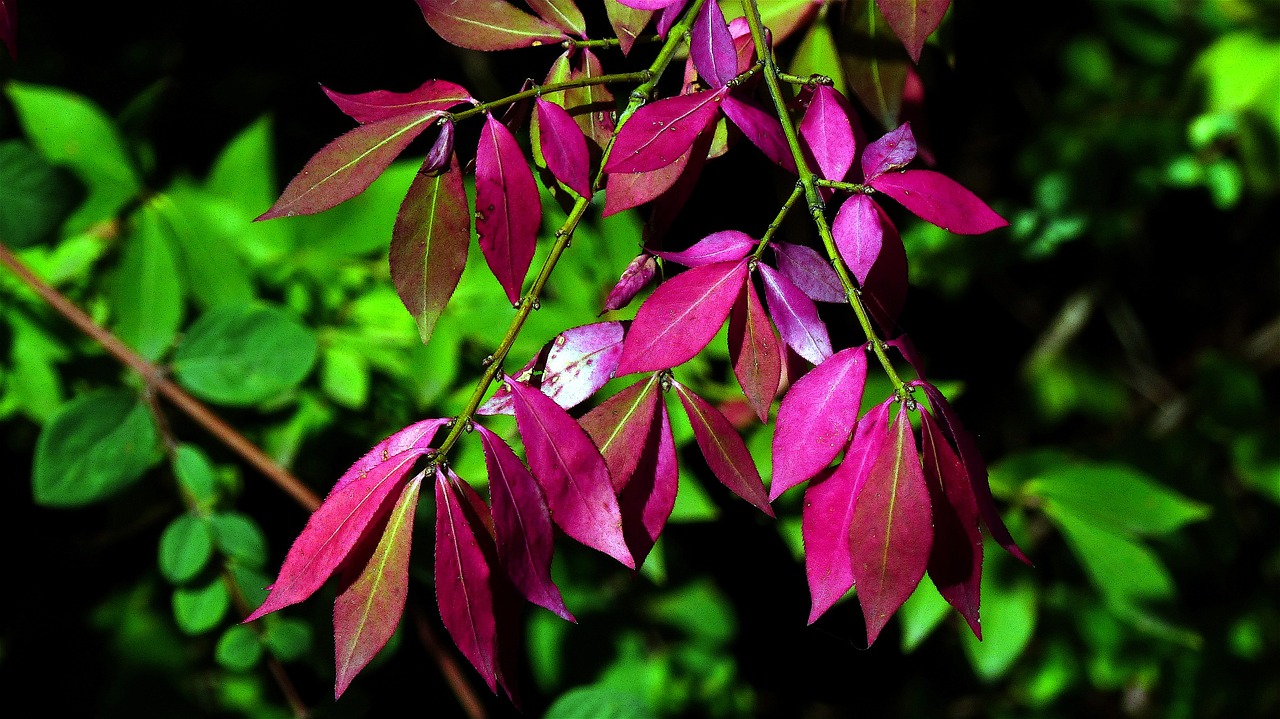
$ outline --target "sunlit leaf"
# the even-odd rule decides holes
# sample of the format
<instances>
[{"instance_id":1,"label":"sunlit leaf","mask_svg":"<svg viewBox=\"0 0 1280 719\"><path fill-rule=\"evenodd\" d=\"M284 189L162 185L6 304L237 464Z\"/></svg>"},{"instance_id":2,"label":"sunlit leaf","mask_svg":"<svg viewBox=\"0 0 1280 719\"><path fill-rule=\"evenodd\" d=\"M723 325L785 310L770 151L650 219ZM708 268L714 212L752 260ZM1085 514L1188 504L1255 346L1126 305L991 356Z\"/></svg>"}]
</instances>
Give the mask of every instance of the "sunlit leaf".
<instances>
[{"instance_id":1,"label":"sunlit leaf","mask_svg":"<svg viewBox=\"0 0 1280 719\"><path fill-rule=\"evenodd\" d=\"M519 9L504 0L468 0L464 3L456 0L416 0L429 26L441 37L452 44L472 50L491 51L512 49L557 43L565 38L565 34L556 26Z\"/></svg>"},{"instance_id":2,"label":"sunlit leaf","mask_svg":"<svg viewBox=\"0 0 1280 719\"><path fill-rule=\"evenodd\" d=\"M705 91L663 99L643 106L619 129L605 172L645 172L658 169L674 162L692 146L696 137L714 121L727 90L723 88L715 91Z\"/></svg>"}]
</instances>

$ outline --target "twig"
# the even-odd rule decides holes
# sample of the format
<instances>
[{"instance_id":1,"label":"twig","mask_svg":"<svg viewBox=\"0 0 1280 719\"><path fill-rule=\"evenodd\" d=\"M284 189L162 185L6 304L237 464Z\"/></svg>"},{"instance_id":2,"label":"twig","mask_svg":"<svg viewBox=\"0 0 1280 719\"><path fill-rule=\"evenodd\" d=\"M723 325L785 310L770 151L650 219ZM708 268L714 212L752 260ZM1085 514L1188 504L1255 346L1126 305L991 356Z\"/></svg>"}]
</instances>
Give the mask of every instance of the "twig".
<instances>
[{"instance_id":1,"label":"twig","mask_svg":"<svg viewBox=\"0 0 1280 719\"><path fill-rule=\"evenodd\" d=\"M409 610L413 617L414 624L419 640L438 664L442 674L470 719L486 719L487 714L480 700L467 681L453 655L442 646L436 635L428 617L417 603L409 602Z\"/></svg>"}]
</instances>

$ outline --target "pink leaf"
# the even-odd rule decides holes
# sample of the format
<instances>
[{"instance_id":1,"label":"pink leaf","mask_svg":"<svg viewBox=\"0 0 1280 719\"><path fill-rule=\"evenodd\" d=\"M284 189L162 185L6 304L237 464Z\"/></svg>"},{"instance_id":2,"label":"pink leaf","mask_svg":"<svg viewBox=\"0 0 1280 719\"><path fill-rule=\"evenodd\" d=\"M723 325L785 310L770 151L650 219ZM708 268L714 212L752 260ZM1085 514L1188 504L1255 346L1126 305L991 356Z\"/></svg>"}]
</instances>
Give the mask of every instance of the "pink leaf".
<instances>
[{"instance_id":1,"label":"pink leaf","mask_svg":"<svg viewBox=\"0 0 1280 719\"><path fill-rule=\"evenodd\" d=\"M471 219L461 171L456 159L452 159L447 169L439 173L417 173L402 203L393 228L389 256L391 277L400 298L416 322L424 345L430 340L435 326L457 286L465 267L470 241Z\"/></svg>"},{"instance_id":2,"label":"pink leaf","mask_svg":"<svg viewBox=\"0 0 1280 719\"><path fill-rule=\"evenodd\" d=\"M621 322L607 321L568 329L558 335L549 343L540 378L535 384L542 392L566 409L576 406L593 394L612 378L621 352L624 333ZM504 386L498 390L482 408L481 415L512 414L511 389ZM527 385L530 372L522 371L515 379ZM539 358L535 357L526 367L531 371Z\"/></svg>"},{"instance_id":3,"label":"pink leaf","mask_svg":"<svg viewBox=\"0 0 1280 719\"><path fill-rule=\"evenodd\" d=\"M885 134L868 145L864 151L861 163L865 183L885 173L905 167L917 156L917 145L909 123L905 123Z\"/></svg>"},{"instance_id":4,"label":"pink leaf","mask_svg":"<svg viewBox=\"0 0 1280 719\"><path fill-rule=\"evenodd\" d=\"M450 420L446 418L438 418L419 421L396 432L377 444L356 462L344 473L330 490L329 495L335 494L351 482L364 479L372 470L405 452L414 452L416 457L425 454L430 450L430 443L440 428L448 424Z\"/></svg>"},{"instance_id":5,"label":"pink leaf","mask_svg":"<svg viewBox=\"0 0 1280 719\"><path fill-rule=\"evenodd\" d=\"M564 604L561 594L551 578L551 567L554 551L554 532L550 514L541 490L522 462L502 439L482 426L476 425L482 441L488 471L497 556L516 588L530 601L569 621L576 621Z\"/></svg>"},{"instance_id":6,"label":"pink leaf","mask_svg":"<svg viewBox=\"0 0 1280 719\"><path fill-rule=\"evenodd\" d=\"M775 253L777 270L799 288L806 296L815 301L834 303L846 303L846 296L839 277L831 266L830 262L813 249L806 246L774 241L770 246Z\"/></svg>"},{"instance_id":7,"label":"pink leaf","mask_svg":"<svg viewBox=\"0 0 1280 719\"><path fill-rule=\"evenodd\" d=\"M888 23L903 44L914 62L918 62L923 48L928 38L940 24L950 4L950 0L875 0Z\"/></svg>"},{"instance_id":8,"label":"pink leaf","mask_svg":"<svg viewBox=\"0 0 1280 719\"><path fill-rule=\"evenodd\" d=\"M528 0L530 6L540 17L568 33L576 35L581 38L586 39L586 24L583 14L572 0Z\"/></svg>"},{"instance_id":9,"label":"pink leaf","mask_svg":"<svg viewBox=\"0 0 1280 719\"><path fill-rule=\"evenodd\" d=\"M658 402L657 415L650 418L650 431L641 452L637 466L620 493L619 498L625 536L638 566L644 561L663 529L674 507L677 494L679 474L675 444L665 403Z\"/></svg>"},{"instance_id":10,"label":"pink leaf","mask_svg":"<svg viewBox=\"0 0 1280 719\"><path fill-rule=\"evenodd\" d=\"M279 217L312 214L331 208L363 192L395 159L407 146L433 122L444 115L441 111L432 110L417 114L404 114L359 126L331 142L314 155L290 182L272 207L255 220L260 221Z\"/></svg>"},{"instance_id":11,"label":"pink leaf","mask_svg":"<svg viewBox=\"0 0 1280 719\"><path fill-rule=\"evenodd\" d=\"M873 643L891 616L911 594L923 577L928 564L932 540L932 519L928 490L906 406L900 406L887 438L858 494L850 526L851 549L854 580L866 624L868 644Z\"/></svg>"},{"instance_id":12,"label":"pink leaf","mask_svg":"<svg viewBox=\"0 0 1280 719\"><path fill-rule=\"evenodd\" d=\"M509 388L502 384L484 404L477 408L476 413L483 416L504 415L514 415L514 409ZM517 381L532 387L541 387L541 372L534 374L539 365L545 365L546 357L549 347L544 346L512 377Z\"/></svg>"},{"instance_id":13,"label":"pink leaf","mask_svg":"<svg viewBox=\"0 0 1280 719\"><path fill-rule=\"evenodd\" d=\"M722 108L726 116L742 131L744 135L772 161L782 168L790 172L796 172L795 162L788 145L779 120L753 101L730 95L725 97Z\"/></svg>"},{"instance_id":14,"label":"pink leaf","mask_svg":"<svg viewBox=\"0 0 1280 719\"><path fill-rule=\"evenodd\" d=\"M644 10L660 10L682 1L683 0L617 0L622 4L632 8Z\"/></svg>"},{"instance_id":15,"label":"pink leaf","mask_svg":"<svg viewBox=\"0 0 1280 719\"><path fill-rule=\"evenodd\" d=\"M339 594L334 605L335 663L336 668L335 699L341 696L354 678L377 654L386 644L399 624L407 597L409 561L415 512L423 475L419 474L406 484L391 512L381 538L359 577Z\"/></svg>"},{"instance_id":16,"label":"pink leaf","mask_svg":"<svg viewBox=\"0 0 1280 719\"><path fill-rule=\"evenodd\" d=\"M821 321L814 303L791 282L768 265L759 264L770 314L783 340L798 354L817 366L833 353L825 324Z\"/></svg>"},{"instance_id":17,"label":"pink leaf","mask_svg":"<svg viewBox=\"0 0 1280 719\"><path fill-rule=\"evenodd\" d=\"M630 173L614 173L607 175L606 186L606 203L602 214L607 217L622 211L653 201L669 190L678 182L688 166L691 156L700 143L696 143L675 161L666 166L650 172Z\"/></svg>"},{"instance_id":18,"label":"pink leaf","mask_svg":"<svg viewBox=\"0 0 1280 719\"><path fill-rule=\"evenodd\" d=\"M848 443L857 421L866 378L867 366L864 345L837 352L799 379L787 392L780 406L772 444L773 474L770 489L770 501L775 500L785 491L815 475L827 466Z\"/></svg>"},{"instance_id":19,"label":"pink leaf","mask_svg":"<svg viewBox=\"0 0 1280 719\"><path fill-rule=\"evenodd\" d=\"M580 196L591 197L589 158L585 137L573 118L562 108L539 97L535 104L539 131L539 142L541 151L546 160L547 166L555 177Z\"/></svg>"},{"instance_id":20,"label":"pink leaf","mask_svg":"<svg viewBox=\"0 0 1280 719\"><path fill-rule=\"evenodd\" d=\"M567 412L542 393L507 379L512 389L518 429L525 445L529 467L543 490L554 522L571 537L616 559L630 568L634 568L634 561L625 543L617 501L605 461L587 434Z\"/></svg>"},{"instance_id":21,"label":"pink leaf","mask_svg":"<svg viewBox=\"0 0 1280 719\"><path fill-rule=\"evenodd\" d=\"M905 303L908 287L908 269L906 252L900 237L882 208L877 207L884 235L881 250L862 288L862 295L868 310L883 332L892 334L897 319Z\"/></svg>"},{"instance_id":22,"label":"pink leaf","mask_svg":"<svg viewBox=\"0 0 1280 719\"><path fill-rule=\"evenodd\" d=\"M690 57L700 77L713 87L724 87L737 75L737 58L734 44L722 12L717 2L705 2L696 17L690 31Z\"/></svg>"},{"instance_id":23,"label":"pink leaf","mask_svg":"<svg viewBox=\"0 0 1280 719\"><path fill-rule=\"evenodd\" d=\"M321 86L326 95L348 116L363 124L373 122L407 113L419 114L425 111L447 111L458 105L477 102L464 87L445 80L429 80L414 90L404 93L379 90L356 94L343 94Z\"/></svg>"},{"instance_id":24,"label":"pink leaf","mask_svg":"<svg viewBox=\"0 0 1280 719\"><path fill-rule=\"evenodd\" d=\"M714 336L726 319L746 277L748 262L743 260L719 262L685 271L660 285L641 306L627 334L617 371L619 376L636 372L667 369L681 364L695 356Z\"/></svg>"},{"instance_id":25,"label":"pink leaf","mask_svg":"<svg viewBox=\"0 0 1280 719\"><path fill-rule=\"evenodd\" d=\"M655 374L626 388L604 401L581 418L580 423L604 458L609 470L615 492L622 490L635 472L652 431L654 414L659 401L659 377Z\"/></svg>"},{"instance_id":26,"label":"pink leaf","mask_svg":"<svg viewBox=\"0 0 1280 719\"><path fill-rule=\"evenodd\" d=\"M662 8L657 23L657 33L661 38L666 39L669 32L676 22L680 19L689 0L674 0Z\"/></svg>"},{"instance_id":27,"label":"pink leaf","mask_svg":"<svg viewBox=\"0 0 1280 719\"><path fill-rule=\"evenodd\" d=\"M1007 222L975 195L955 181L939 173L928 170L907 170L879 176L869 181L869 185L891 197L916 215L946 230L959 234L979 234L1001 227L1007 226Z\"/></svg>"},{"instance_id":28,"label":"pink leaf","mask_svg":"<svg viewBox=\"0 0 1280 719\"><path fill-rule=\"evenodd\" d=\"M735 261L744 258L756 247L756 241L745 233L734 230L724 230L704 237L686 250L674 252L655 251L654 254L666 260L678 263L693 268L718 262Z\"/></svg>"},{"instance_id":29,"label":"pink leaf","mask_svg":"<svg viewBox=\"0 0 1280 719\"><path fill-rule=\"evenodd\" d=\"M491 691L496 691L498 678L497 657L497 620L495 614L495 599L491 584L492 569L489 558L492 540L481 517L476 517L474 505L464 493L463 483L450 473L446 475L438 471L435 486L436 510L435 584L439 610L444 626L461 652L484 678Z\"/></svg>"},{"instance_id":30,"label":"pink leaf","mask_svg":"<svg viewBox=\"0 0 1280 719\"><path fill-rule=\"evenodd\" d=\"M491 271L505 290L508 298L513 304L518 302L523 283L535 251L537 234L541 224L541 204L539 192L531 171L516 139L504 125L491 115L487 115L486 123L481 133L476 162L476 228L481 249Z\"/></svg>"},{"instance_id":31,"label":"pink leaf","mask_svg":"<svg viewBox=\"0 0 1280 719\"><path fill-rule=\"evenodd\" d=\"M605 0L605 8L609 21L620 44L620 48L625 56L629 54L637 38L648 24L652 16L652 11L636 9L622 3L618 0Z\"/></svg>"},{"instance_id":32,"label":"pink leaf","mask_svg":"<svg viewBox=\"0 0 1280 719\"><path fill-rule=\"evenodd\" d=\"M766 491L754 462L741 437L724 415L703 399L678 383L673 383L694 432L694 437L704 456L710 469L720 482L736 494L769 516L774 516Z\"/></svg>"},{"instance_id":33,"label":"pink leaf","mask_svg":"<svg viewBox=\"0 0 1280 719\"><path fill-rule=\"evenodd\" d=\"M652 255L645 253L638 256L631 261L624 270L618 282L610 292L604 304L602 312L617 310L627 305L655 276L657 268L656 258Z\"/></svg>"},{"instance_id":34,"label":"pink leaf","mask_svg":"<svg viewBox=\"0 0 1280 719\"><path fill-rule=\"evenodd\" d=\"M723 88L715 91L706 91L664 99L642 106L618 131L609 161L605 169L607 173L622 172L645 172L658 169L674 162L690 148L699 134L714 121L727 90Z\"/></svg>"},{"instance_id":35,"label":"pink leaf","mask_svg":"<svg viewBox=\"0 0 1280 719\"><path fill-rule=\"evenodd\" d=\"M979 613L982 561L982 537L979 525L980 514L964 468L929 412L921 412L922 458L933 507L934 538L928 568L930 578L944 598L961 613L977 638L982 639Z\"/></svg>"},{"instance_id":36,"label":"pink leaf","mask_svg":"<svg viewBox=\"0 0 1280 719\"><path fill-rule=\"evenodd\" d=\"M831 231L842 258L860 285L864 285L880 253L883 242L883 230L878 209L874 201L866 194L852 194L841 206L831 226Z\"/></svg>"},{"instance_id":37,"label":"pink leaf","mask_svg":"<svg viewBox=\"0 0 1280 719\"><path fill-rule=\"evenodd\" d=\"M566 36L559 28L512 5L504 0L469 0L462 2L455 0L416 0L429 26L447 42L468 49L486 51L514 49L561 42Z\"/></svg>"},{"instance_id":38,"label":"pink leaf","mask_svg":"<svg viewBox=\"0 0 1280 719\"><path fill-rule=\"evenodd\" d=\"M728 340L730 361L746 399L762 422L767 422L770 409L781 379L781 367L782 349L752 283L746 282L738 299L734 305L729 319Z\"/></svg>"},{"instance_id":39,"label":"pink leaf","mask_svg":"<svg viewBox=\"0 0 1280 719\"><path fill-rule=\"evenodd\" d=\"M814 90L813 96L798 129L801 137L805 142L817 163L821 176L830 180L841 181L847 175L855 157L856 145L847 100L837 91L829 86L819 85Z\"/></svg>"}]
</instances>

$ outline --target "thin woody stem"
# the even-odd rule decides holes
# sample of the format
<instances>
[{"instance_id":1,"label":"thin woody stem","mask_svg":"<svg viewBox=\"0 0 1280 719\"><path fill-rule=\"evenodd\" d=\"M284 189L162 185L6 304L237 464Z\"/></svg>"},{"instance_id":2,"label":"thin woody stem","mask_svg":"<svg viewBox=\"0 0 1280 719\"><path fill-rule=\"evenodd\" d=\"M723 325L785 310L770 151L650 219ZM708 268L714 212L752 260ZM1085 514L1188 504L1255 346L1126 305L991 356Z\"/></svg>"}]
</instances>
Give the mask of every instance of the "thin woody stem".
<instances>
[{"instance_id":1,"label":"thin woody stem","mask_svg":"<svg viewBox=\"0 0 1280 719\"><path fill-rule=\"evenodd\" d=\"M627 73L582 77L562 82L534 85L523 91L495 100L478 104L469 109L451 114L452 120L456 122L526 99L565 90L611 83L630 82L645 82L651 78L652 70L644 70Z\"/></svg>"},{"instance_id":2,"label":"thin woody stem","mask_svg":"<svg viewBox=\"0 0 1280 719\"><path fill-rule=\"evenodd\" d=\"M760 239L756 248L752 255L752 259L757 260L761 257L765 249L776 233L795 204L804 194L804 187L798 181L794 189Z\"/></svg>"}]
</instances>

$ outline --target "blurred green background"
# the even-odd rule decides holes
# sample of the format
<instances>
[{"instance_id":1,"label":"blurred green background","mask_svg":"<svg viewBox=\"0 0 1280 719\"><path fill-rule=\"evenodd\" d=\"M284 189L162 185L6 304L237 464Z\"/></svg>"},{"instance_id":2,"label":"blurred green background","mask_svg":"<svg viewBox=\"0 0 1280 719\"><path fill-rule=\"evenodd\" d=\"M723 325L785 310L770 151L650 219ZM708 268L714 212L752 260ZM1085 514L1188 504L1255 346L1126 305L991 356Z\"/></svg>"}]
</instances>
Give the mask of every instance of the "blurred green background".
<instances>
[{"instance_id":1,"label":"blurred green background","mask_svg":"<svg viewBox=\"0 0 1280 719\"><path fill-rule=\"evenodd\" d=\"M853 597L807 628L808 597L799 552L799 492L784 494L774 523L722 490L693 451L683 451L680 502L658 550L638 575L566 542L554 568L578 627L533 608L526 613L525 717L1278 717L1280 708L1280 391L1280 4L1264 0L1095 0L1028 11L1026 3L958 1L919 64L926 104L904 108L940 169L980 194L1012 224L984 237L959 237L896 213L910 260L912 289L901 321L983 448L1005 516L1035 569L988 550L980 645L926 582L869 650ZM352 125L319 91L407 90L434 76L460 81L481 98L504 96L551 63L557 48L478 56L435 39L410 0L373 0L335 11L302 1L170 7L98 3L73 8L25 0L19 9L19 60L0 59L0 240L38 273L320 493L377 439L417 419L457 412L512 311L475 252L452 307L425 348L389 282L385 256L393 218L417 163L398 164L362 196L322 215L251 224L311 154ZM8 547L0 626L0 690L9 701L51 715L114 717L283 717L293 715L272 669L281 668L314 717L382 716L406 708L441 717L463 715L413 626L437 621L429 562L431 512L422 512L407 618L393 642L336 705L332 699L331 588L248 629L235 622L257 602L307 513L163 399L161 428L139 394L143 385L5 270L0 270L0 438L8 467L0 545ZM588 322L642 239L640 215L589 218L512 354L521 363L561 329ZM785 182L742 185L742 177L768 177L764 159L748 148L712 162L670 243L729 227L759 234L785 196ZM826 63L854 93L866 57L823 55L824 43L856 39L863 5L828 7L821 30L796 33L779 50L806 73ZM732 401L736 388L721 339L680 373L710 399ZM748 423L743 432L767 477L770 428ZM464 479L483 481L483 457L465 442L454 465ZM837 343L858 341L850 316L824 307ZM887 109L865 106L862 120L873 138ZM483 696L490 717L515 716L506 701ZM458 145L466 155L478 129L462 127ZM787 240L808 241L804 223L792 223ZM871 382L867 401L885 396L888 384ZM563 216L549 201L547 223Z\"/></svg>"}]
</instances>

